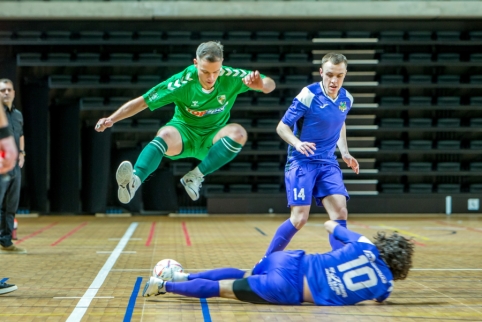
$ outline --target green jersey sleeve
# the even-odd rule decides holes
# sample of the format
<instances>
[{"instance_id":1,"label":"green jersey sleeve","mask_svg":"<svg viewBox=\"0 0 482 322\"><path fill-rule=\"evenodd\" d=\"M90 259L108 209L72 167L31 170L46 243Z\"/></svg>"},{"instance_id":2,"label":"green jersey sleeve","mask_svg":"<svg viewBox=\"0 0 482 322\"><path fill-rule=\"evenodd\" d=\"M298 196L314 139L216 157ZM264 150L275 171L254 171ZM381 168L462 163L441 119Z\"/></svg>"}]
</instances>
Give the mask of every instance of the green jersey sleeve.
<instances>
[{"instance_id":1,"label":"green jersey sleeve","mask_svg":"<svg viewBox=\"0 0 482 322\"><path fill-rule=\"evenodd\" d=\"M180 73L174 75L168 79L160 83L151 89L143 95L143 97L150 110L154 110L166 105L174 102L178 100L183 94L184 85L193 80L195 76L193 75L195 72L192 65Z\"/></svg>"},{"instance_id":2,"label":"green jersey sleeve","mask_svg":"<svg viewBox=\"0 0 482 322\"><path fill-rule=\"evenodd\" d=\"M239 94L246 92L253 89L250 88L243 83L243 78L253 71L241 69L232 68L234 67L223 66L220 72L220 76L230 81L233 89ZM260 74L261 78L265 78L267 76ZM254 91L261 92L259 89Z\"/></svg>"}]
</instances>

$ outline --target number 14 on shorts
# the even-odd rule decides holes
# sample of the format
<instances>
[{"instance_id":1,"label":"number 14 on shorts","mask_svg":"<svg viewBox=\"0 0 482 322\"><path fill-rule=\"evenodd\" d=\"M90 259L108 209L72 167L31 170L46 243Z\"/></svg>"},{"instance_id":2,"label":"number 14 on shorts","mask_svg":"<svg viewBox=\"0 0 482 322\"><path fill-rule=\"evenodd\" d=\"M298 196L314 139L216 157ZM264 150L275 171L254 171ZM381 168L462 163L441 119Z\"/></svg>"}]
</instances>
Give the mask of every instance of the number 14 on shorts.
<instances>
[{"instance_id":1,"label":"number 14 on shorts","mask_svg":"<svg viewBox=\"0 0 482 322\"><path fill-rule=\"evenodd\" d=\"M294 194L294 200L299 200L297 199L304 200L305 200L305 193L304 188L299 189L299 193L298 190L298 188L294 188L293 190Z\"/></svg>"}]
</instances>

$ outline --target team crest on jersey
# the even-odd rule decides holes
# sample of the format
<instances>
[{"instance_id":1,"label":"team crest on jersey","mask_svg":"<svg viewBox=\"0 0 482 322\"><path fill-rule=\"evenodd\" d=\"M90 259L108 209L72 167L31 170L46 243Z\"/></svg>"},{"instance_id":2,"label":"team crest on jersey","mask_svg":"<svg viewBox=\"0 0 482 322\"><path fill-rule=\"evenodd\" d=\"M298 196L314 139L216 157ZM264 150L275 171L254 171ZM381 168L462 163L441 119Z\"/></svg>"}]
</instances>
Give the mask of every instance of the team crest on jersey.
<instances>
[{"instance_id":1,"label":"team crest on jersey","mask_svg":"<svg viewBox=\"0 0 482 322\"><path fill-rule=\"evenodd\" d=\"M217 98L218 102L222 105L224 105L226 101L226 95L221 95L217 96Z\"/></svg>"},{"instance_id":2,"label":"team crest on jersey","mask_svg":"<svg viewBox=\"0 0 482 322\"><path fill-rule=\"evenodd\" d=\"M346 108L347 110L346 102L341 102L339 106L339 108L341 112L345 112Z\"/></svg>"},{"instance_id":3,"label":"team crest on jersey","mask_svg":"<svg viewBox=\"0 0 482 322\"><path fill-rule=\"evenodd\" d=\"M196 107L200 105L197 104L200 102L196 101L192 101L192 107Z\"/></svg>"}]
</instances>

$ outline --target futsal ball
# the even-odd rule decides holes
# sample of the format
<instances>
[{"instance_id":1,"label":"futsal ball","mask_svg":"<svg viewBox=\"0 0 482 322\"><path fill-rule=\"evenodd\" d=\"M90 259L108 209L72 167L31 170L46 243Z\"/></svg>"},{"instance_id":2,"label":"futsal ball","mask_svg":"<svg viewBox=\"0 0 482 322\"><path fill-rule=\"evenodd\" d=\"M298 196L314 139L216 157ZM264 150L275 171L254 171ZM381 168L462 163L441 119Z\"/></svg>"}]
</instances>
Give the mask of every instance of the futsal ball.
<instances>
[{"instance_id":1,"label":"futsal ball","mask_svg":"<svg viewBox=\"0 0 482 322\"><path fill-rule=\"evenodd\" d=\"M183 272L183 268L181 264L176 261L172 259L163 259L156 264L153 269L153 276L168 281L172 280L173 276L171 275L175 272Z\"/></svg>"}]
</instances>

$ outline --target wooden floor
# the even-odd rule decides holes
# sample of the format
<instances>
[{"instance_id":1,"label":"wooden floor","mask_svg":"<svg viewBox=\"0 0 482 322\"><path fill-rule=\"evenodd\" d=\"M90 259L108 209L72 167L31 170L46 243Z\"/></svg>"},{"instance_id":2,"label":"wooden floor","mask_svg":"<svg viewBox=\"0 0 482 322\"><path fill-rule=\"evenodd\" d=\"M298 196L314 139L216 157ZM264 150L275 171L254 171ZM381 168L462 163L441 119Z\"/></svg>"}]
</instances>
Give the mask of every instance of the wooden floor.
<instances>
[{"instance_id":1,"label":"wooden floor","mask_svg":"<svg viewBox=\"0 0 482 322\"><path fill-rule=\"evenodd\" d=\"M370 237L378 230L396 230L405 235L415 237L417 244L414 267L407 280L396 282L394 291L386 304L366 302L350 307L335 307L256 305L223 299L202 300L171 295L145 299L139 296L155 262L169 257L180 262L188 272L227 266L249 269L261 258L278 225L288 217L282 216L151 217L109 218L58 216L44 216L37 218L20 218L17 244L28 249L27 255L0 255L0 277L10 277L9 282L17 284L18 291L0 296L0 321L274 321L482 321L482 216L456 215L448 216L352 216L349 222L351 229ZM308 223L294 238L288 249L304 249L310 252L325 252L330 250L327 235L322 226L327 217L319 215L311 217Z\"/></svg>"}]
</instances>

